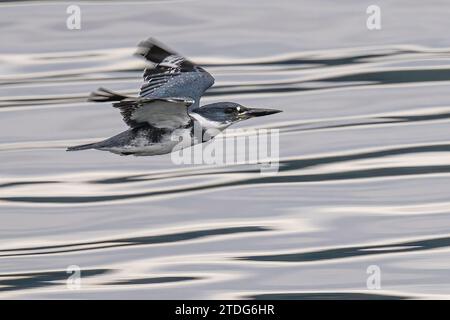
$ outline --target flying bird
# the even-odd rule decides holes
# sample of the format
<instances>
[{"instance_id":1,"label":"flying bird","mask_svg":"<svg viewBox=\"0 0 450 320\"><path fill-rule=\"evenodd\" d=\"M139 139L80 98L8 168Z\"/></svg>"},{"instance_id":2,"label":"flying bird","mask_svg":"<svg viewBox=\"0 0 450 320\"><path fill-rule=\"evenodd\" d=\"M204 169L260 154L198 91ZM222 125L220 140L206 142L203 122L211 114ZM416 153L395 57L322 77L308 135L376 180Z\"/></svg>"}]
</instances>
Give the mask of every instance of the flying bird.
<instances>
[{"instance_id":1,"label":"flying bird","mask_svg":"<svg viewBox=\"0 0 450 320\"><path fill-rule=\"evenodd\" d=\"M200 106L200 100L205 91L214 84L214 79L206 70L169 49L151 38L139 44L136 54L151 62L152 66L145 68L143 75L144 82L141 86L139 96L135 97L123 95L104 88L99 88L89 96L89 101L98 102L113 102L113 107L119 109L124 121L131 128L105 140L93 143L69 147L67 151L94 149L125 155L145 156L166 154L199 143L206 142L234 123L251 118L278 113L280 110L245 107L235 102L220 102ZM194 139L194 128L201 128L201 139Z\"/></svg>"}]
</instances>

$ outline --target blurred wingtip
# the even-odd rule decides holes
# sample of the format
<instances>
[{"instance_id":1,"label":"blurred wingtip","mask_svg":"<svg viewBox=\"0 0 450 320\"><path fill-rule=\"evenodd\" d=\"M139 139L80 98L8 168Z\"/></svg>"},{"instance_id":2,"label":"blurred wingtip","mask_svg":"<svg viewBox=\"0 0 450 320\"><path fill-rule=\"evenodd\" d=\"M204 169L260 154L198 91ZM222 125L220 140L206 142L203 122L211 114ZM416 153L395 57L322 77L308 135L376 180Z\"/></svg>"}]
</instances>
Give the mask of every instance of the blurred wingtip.
<instances>
[{"instance_id":1,"label":"blurred wingtip","mask_svg":"<svg viewBox=\"0 0 450 320\"><path fill-rule=\"evenodd\" d=\"M138 45L137 49L134 54L136 56L141 57L151 62L155 63L159 63L169 56L178 54L172 50L168 48L163 44L154 38L152 37L142 41Z\"/></svg>"}]
</instances>

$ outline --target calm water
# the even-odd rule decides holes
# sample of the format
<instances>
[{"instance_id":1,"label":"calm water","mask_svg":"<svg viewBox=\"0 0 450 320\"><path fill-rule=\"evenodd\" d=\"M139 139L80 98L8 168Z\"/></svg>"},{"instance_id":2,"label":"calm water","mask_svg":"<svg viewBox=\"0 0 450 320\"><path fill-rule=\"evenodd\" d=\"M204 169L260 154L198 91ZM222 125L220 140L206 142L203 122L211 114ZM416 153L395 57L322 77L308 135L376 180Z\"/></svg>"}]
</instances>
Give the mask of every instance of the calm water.
<instances>
[{"instance_id":1,"label":"calm water","mask_svg":"<svg viewBox=\"0 0 450 320\"><path fill-rule=\"evenodd\" d=\"M382 13L382 30L369 32L366 27L366 3L355 0L336 5L330 1L250 1L232 4L202 0L116 4L82 3L82 30L66 29L66 4L0 3L0 298L202 298L299 298L438 298L450 296L450 40L448 36L450 5L443 1L400 1L377 1ZM100 151L65 152L66 146L95 141L126 129L117 111L106 104L86 103L87 94L101 85L130 95L137 92L144 63L132 56L136 43L152 35L204 66L218 79L202 103L230 100L245 105L283 109L283 113L241 123L231 128L280 128L280 174L264 177L255 166L210 167L199 165L174 166L169 156L123 157ZM66 289L67 266L79 265L83 282L80 290ZM366 288L367 268L373 264L381 269L381 290L370 290Z\"/></svg>"}]
</instances>

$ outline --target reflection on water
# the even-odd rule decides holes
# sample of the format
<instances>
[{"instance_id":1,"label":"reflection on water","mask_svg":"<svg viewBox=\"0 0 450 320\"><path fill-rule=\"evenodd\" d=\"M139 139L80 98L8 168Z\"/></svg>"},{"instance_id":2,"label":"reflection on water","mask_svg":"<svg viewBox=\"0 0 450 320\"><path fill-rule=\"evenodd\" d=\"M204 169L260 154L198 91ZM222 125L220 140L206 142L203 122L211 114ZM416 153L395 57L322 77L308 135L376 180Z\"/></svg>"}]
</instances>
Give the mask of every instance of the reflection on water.
<instances>
[{"instance_id":1,"label":"reflection on water","mask_svg":"<svg viewBox=\"0 0 450 320\"><path fill-rule=\"evenodd\" d=\"M314 252L296 253L272 255L245 257L240 259L256 261L269 261L292 262L317 261L322 260L346 258L366 255L370 255L392 253L401 253L406 252L428 250L448 247L450 243L450 238L440 238L436 239L432 239L399 243L387 245L374 246L354 247L331 249L318 251Z\"/></svg>"},{"instance_id":2,"label":"reflection on water","mask_svg":"<svg viewBox=\"0 0 450 320\"><path fill-rule=\"evenodd\" d=\"M71 204L105 202L142 198L151 198L166 195L247 185L264 184L300 183L358 179L430 174L435 173L450 173L450 165L423 164L414 166L407 162L397 163L393 160L389 161L391 165L366 168L362 167L358 161L368 159L386 158L400 155L404 156L409 155L411 159L422 153L449 153L450 145L431 145L406 147L368 152L357 152L347 155L326 156L319 158L297 159L288 159L280 161L279 175L273 176L266 176L258 174L260 172L258 166L251 171L247 167L244 172L235 169L231 165L225 173L229 176L225 181L212 182L208 181L178 187L144 192L139 188L138 192L131 193L127 190L122 194L102 194L83 196L74 195L70 196L59 196L55 194L48 196L22 196L0 197L2 201L13 202L58 204ZM167 174L161 177L141 174L122 177L109 178L100 180L82 182L88 184L118 184L138 182L158 183L162 180L167 179ZM201 168L197 170L185 170L188 172L178 172L169 176L172 179L209 175L207 177L223 176L225 172L210 170L204 172ZM39 184L61 184L65 181L24 181L6 183L0 186L4 188L22 185L36 185L36 188L40 188ZM344 167L338 167L339 171L324 170L310 175L306 169L312 167L330 165L336 163L345 163Z\"/></svg>"},{"instance_id":3,"label":"reflection on water","mask_svg":"<svg viewBox=\"0 0 450 320\"><path fill-rule=\"evenodd\" d=\"M249 298L257 300L400 300L405 299L404 297L389 295L383 295L363 293L338 293L340 292L332 293L328 293L292 293L270 294L265 294L253 296L249 297Z\"/></svg>"},{"instance_id":4,"label":"reflection on water","mask_svg":"<svg viewBox=\"0 0 450 320\"><path fill-rule=\"evenodd\" d=\"M101 241L91 242L74 243L63 245L44 246L28 248L19 248L0 250L0 256L15 256L45 254L54 254L90 250L95 250L103 248L114 248L128 246L148 245L174 242L191 240L199 238L220 235L225 235L243 232L252 232L267 231L269 230L262 227L238 227L234 228L230 228L203 230L186 232L174 234L150 236Z\"/></svg>"},{"instance_id":5,"label":"reflection on water","mask_svg":"<svg viewBox=\"0 0 450 320\"><path fill-rule=\"evenodd\" d=\"M60 285L61 282L65 286L65 282L68 276L67 272L63 271L52 271L47 272L32 273L10 274L4 274L0 275L0 292L6 291L10 291L32 289ZM83 270L83 277L91 277L104 274L110 271L109 270L99 269L95 269L91 270Z\"/></svg>"},{"instance_id":6,"label":"reflection on water","mask_svg":"<svg viewBox=\"0 0 450 320\"><path fill-rule=\"evenodd\" d=\"M249 26L259 26L236 39L236 21L223 20L226 15L200 1L180 2L181 14L174 15L165 4L137 5L149 22L145 22L119 4L108 6L108 18L101 26L94 23L102 4L85 6L86 29L71 35L59 28L57 10L65 12L63 4L47 4L44 9L55 15L47 24L39 19L13 20L19 9L13 5L2 8L0 19L12 22L1 35L9 44L0 54L0 297L59 298L224 298L259 299L398 299L449 296L450 288L448 268L450 261L449 213L450 171L450 50L423 37L419 30L412 39L400 29L382 31L391 36L389 41L357 29L321 30L319 34L301 35L303 41L294 41L300 29L308 30L312 21L294 16L308 13L320 4L300 5L289 3L290 13L265 1L239 8ZM132 57L135 43L149 36L150 28L160 38L206 67L217 79L215 87L208 91L203 103L227 100L257 107L273 107L285 111L275 116L253 120L235 127L280 128L280 167L277 175L261 175L259 165L177 166L171 163L169 155L128 159L90 150L76 154L64 152L67 146L94 141L123 130L120 117L110 105L85 102L89 92L101 85L126 94L137 94L143 62ZM79 265L85 290L66 290L67 266ZM380 266L382 291L367 290L368 266ZM265 32L259 15L278 21L283 17L282 29ZM184 34L174 33L167 21L187 23L186 32L199 38L188 41ZM27 30L45 29L50 38L26 42ZM353 17L354 7L348 5L333 21ZM19 12L26 16L44 8L24 5ZM209 11L199 21L198 10ZM149 19L169 15L164 21Z\"/></svg>"}]
</instances>

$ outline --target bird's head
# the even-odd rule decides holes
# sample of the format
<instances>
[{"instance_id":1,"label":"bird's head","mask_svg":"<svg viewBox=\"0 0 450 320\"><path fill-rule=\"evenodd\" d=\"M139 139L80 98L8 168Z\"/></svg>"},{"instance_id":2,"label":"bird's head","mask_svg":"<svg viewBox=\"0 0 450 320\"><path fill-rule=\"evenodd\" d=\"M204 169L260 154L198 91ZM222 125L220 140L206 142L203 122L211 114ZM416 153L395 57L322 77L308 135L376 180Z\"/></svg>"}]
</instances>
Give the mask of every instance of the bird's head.
<instances>
[{"instance_id":1,"label":"bird's head","mask_svg":"<svg viewBox=\"0 0 450 320\"><path fill-rule=\"evenodd\" d=\"M217 123L217 126L228 126L234 123L256 117L264 116L273 114L281 112L281 110L272 109L254 108L246 107L234 102L220 102L206 105L192 111L198 114L203 118L213 123Z\"/></svg>"}]
</instances>

